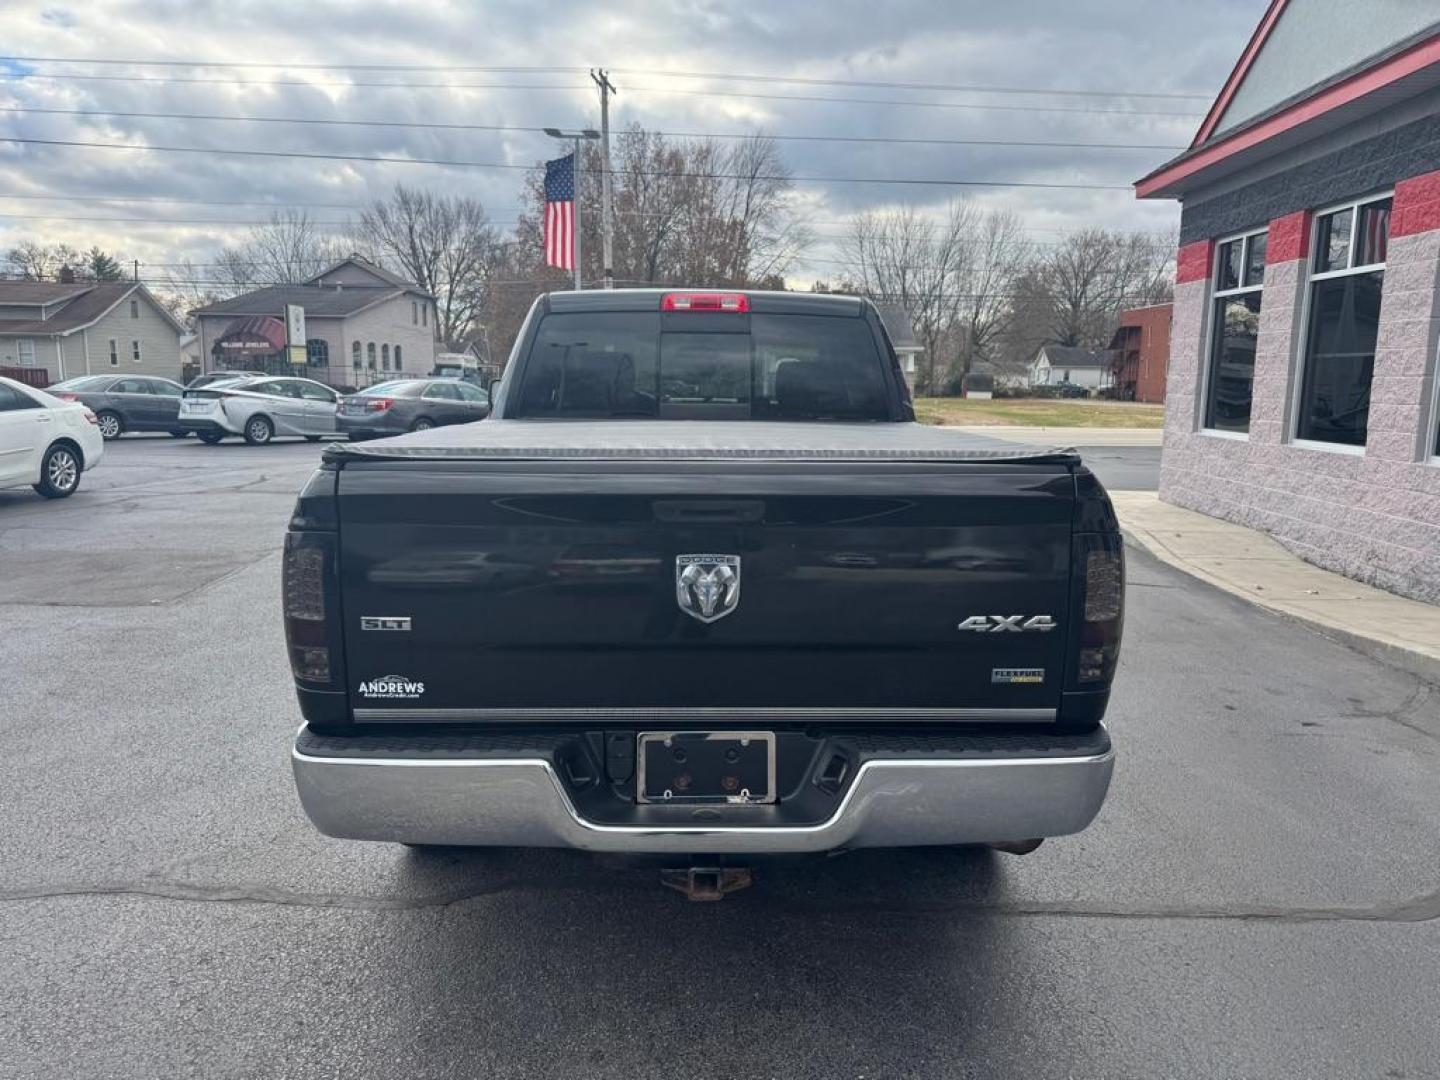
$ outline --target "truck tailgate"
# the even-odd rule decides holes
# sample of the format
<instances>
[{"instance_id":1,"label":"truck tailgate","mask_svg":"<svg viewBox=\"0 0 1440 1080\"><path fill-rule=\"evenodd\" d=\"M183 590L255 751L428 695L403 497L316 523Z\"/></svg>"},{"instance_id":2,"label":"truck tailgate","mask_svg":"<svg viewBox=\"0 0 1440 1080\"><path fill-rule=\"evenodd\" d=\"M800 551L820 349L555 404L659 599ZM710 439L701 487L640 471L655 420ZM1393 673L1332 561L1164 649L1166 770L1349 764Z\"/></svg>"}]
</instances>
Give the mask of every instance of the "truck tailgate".
<instances>
[{"instance_id":1,"label":"truck tailgate","mask_svg":"<svg viewBox=\"0 0 1440 1080\"><path fill-rule=\"evenodd\" d=\"M1045 720L1058 707L1065 675L1075 483L1067 461L668 461L392 460L344 459L337 477L345 664L355 719L502 722L510 719L723 721L832 719ZM723 596L706 622L684 607L680 575L695 555L726 558L738 580L732 609Z\"/></svg>"}]
</instances>

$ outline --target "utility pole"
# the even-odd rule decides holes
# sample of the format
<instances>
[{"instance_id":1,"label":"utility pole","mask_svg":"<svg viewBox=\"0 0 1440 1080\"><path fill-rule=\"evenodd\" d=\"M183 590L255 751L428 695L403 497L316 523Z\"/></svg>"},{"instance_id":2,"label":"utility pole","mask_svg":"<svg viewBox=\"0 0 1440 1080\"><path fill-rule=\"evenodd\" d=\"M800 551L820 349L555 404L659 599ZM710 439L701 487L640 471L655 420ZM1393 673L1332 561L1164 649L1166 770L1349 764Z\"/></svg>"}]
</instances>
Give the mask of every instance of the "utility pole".
<instances>
[{"instance_id":1,"label":"utility pole","mask_svg":"<svg viewBox=\"0 0 1440 1080\"><path fill-rule=\"evenodd\" d=\"M591 77L599 89L601 108L601 124L603 169L602 176L602 224L604 289L614 289L613 260L613 203L608 111L610 95L617 92L604 69L590 71Z\"/></svg>"}]
</instances>

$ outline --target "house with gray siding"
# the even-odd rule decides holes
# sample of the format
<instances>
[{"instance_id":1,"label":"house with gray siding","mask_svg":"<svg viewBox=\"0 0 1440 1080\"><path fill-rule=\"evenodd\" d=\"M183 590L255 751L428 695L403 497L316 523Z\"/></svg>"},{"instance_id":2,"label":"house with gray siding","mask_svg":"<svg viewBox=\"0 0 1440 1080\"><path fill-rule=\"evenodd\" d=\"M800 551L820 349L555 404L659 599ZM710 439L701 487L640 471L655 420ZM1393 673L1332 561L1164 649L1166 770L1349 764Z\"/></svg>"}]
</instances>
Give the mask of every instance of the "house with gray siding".
<instances>
[{"instance_id":1,"label":"house with gray siding","mask_svg":"<svg viewBox=\"0 0 1440 1080\"><path fill-rule=\"evenodd\" d=\"M433 371L437 348L434 297L402 278L354 254L307 281L298 284L270 286L194 310L197 351L204 371L240 370L303 375L339 388L362 387L400 374L425 375ZM298 305L305 311L305 364L293 365L287 355L286 306Z\"/></svg>"},{"instance_id":2,"label":"house with gray siding","mask_svg":"<svg viewBox=\"0 0 1440 1080\"><path fill-rule=\"evenodd\" d=\"M1417 599L1440 602L1440 385L1436 358L1440 327L1440 23L1436 5L1407 0L1272 0L1188 149L1136 183L1138 196L1182 201L1160 489L1162 499L1267 532L1296 553L1319 565Z\"/></svg>"},{"instance_id":3,"label":"house with gray siding","mask_svg":"<svg viewBox=\"0 0 1440 1080\"><path fill-rule=\"evenodd\" d=\"M0 369L39 373L26 378L41 385L87 374L118 373L152 375L178 380L181 375L179 339L184 327L165 310L143 284L132 282L84 282L66 283L0 280Z\"/></svg>"}]
</instances>

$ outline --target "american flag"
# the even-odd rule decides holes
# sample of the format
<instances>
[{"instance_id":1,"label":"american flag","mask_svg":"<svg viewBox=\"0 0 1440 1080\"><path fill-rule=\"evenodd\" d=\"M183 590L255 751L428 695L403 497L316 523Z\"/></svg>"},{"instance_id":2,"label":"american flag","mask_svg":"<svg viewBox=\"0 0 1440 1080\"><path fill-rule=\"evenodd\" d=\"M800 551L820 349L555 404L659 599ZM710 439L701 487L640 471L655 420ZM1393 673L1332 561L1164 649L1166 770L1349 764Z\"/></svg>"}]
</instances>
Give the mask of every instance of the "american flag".
<instances>
[{"instance_id":1,"label":"american flag","mask_svg":"<svg viewBox=\"0 0 1440 1080\"><path fill-rule=\"evenodd\" d=\"M1359 266L1385 262L1387 257L1389 224L1391 205L1389 200L1360 207L1361 233L1360 247L1353 265Z\"/></svg>"},{"instance_id":2,"label":"american flag","mask_svg":"<svg viewBox=\"0 0 1440 1080\"><path fill-rule=\"evenodd\" d=\"M574 173L575 157L574 153L546 162L545 192L544 240L546 265L573 271L575 265L575 177Z\"/></svg>"}]
</instances>

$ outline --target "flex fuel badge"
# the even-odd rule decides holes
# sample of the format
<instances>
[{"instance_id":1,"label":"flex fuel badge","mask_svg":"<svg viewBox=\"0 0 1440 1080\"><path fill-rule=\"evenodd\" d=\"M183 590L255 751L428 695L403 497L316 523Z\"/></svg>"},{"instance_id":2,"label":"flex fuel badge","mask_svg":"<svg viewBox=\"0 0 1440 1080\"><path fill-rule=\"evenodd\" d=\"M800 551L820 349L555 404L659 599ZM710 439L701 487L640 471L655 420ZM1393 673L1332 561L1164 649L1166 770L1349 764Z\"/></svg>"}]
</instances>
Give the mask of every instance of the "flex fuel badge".
<instances>
[{"instance_id":1,"label":"flex fuel badge","mask_svg":"<svg viewBox=\"0 0 1440 1080\"><path fill-rule=\"evenodd\" d=\"M993 668L991 678L992 684L1040 684L1044 682L1045 668Z\"/></svg>"}]
</instances>

